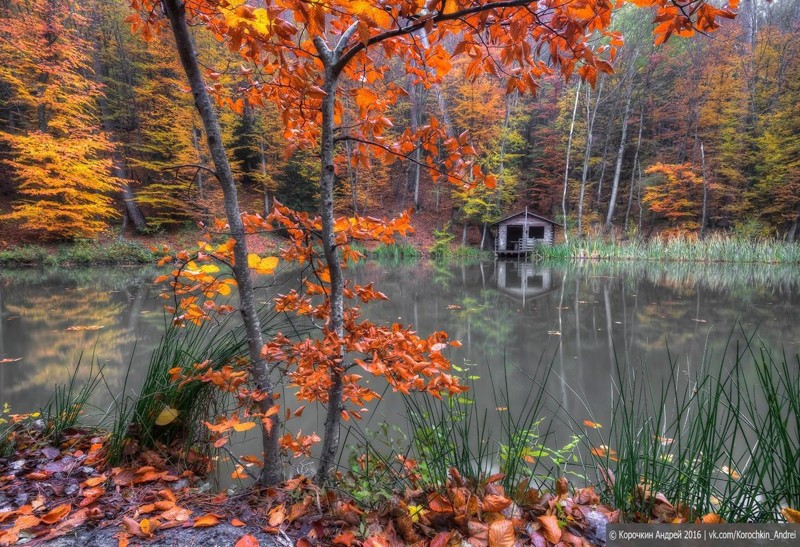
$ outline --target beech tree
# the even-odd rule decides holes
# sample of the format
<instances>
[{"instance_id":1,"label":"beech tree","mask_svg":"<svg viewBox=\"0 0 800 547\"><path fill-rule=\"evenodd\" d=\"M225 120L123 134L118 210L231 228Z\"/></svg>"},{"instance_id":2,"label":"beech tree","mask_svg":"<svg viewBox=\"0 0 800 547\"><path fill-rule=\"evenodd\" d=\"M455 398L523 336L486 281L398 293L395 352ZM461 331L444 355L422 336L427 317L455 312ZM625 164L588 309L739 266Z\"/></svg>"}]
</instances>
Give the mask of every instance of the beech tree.
<instances>
[{"instance_id":1,"label":"beech tree","mask_svg":"<svg viewBox=\"0 0 800 547\"><path fill-rule=\"evenodd\" d=\"M434 178L458 185L495 185L495 177L475 165L468 134L448 136L447 124L432 116L426 124L388 139L391 106L408 93L402 82L386 80L386 59L400 59L415 85L434 86L451 70L454 55L469 58L464 74L470 79L485 73L505 77L506 92L536 93L538 77L558 71L567 78L574 73L594 85L600 72L609 73L621 37L610 29L613 4L610 0L539 1L521 0L399 0L329 0L325 1L285 0L266 1L259 7L222 0L148 0L132 0L140 16L132 22L145 36L152 35L165 13L169 21L179 54L206 131L207 142L225 197L227 219L233 239L234 273L249 339L251 370L257 389L271 394L273 387L261 350L263 339L254 306L253 288L247 267L248 253L235 188L212 97L235 108L238 100L224 96L224 89L206 84L213 71L201 71L188 29L188 21L204 25L249 64L241 70L248 83L242 89L252 105L271 100L278 106L290 147L320 151L320 230L328 304L324 336L335 341L335 355L328 355L327 412L317 480L327 479L338 447L345 384L343 358L345 280L334 214L335 159L337 146L346 142L364 158L369 158L368 150L381 161L410 160L419 146L427 153L424 164ZM718 8L703 0L631 0L636 5L656 9L656 42L662 42L674 34L688 36L697 30L714 31L719 17L733 18L737 0L731 0L727 8ZM350 125L343 124L341 93L348 93L359 107L361 119ZM264 431L267 460L275 464L275 414ZM264 480L272 482L278 477L272 470Z\"/></svg>"}]
</instances>

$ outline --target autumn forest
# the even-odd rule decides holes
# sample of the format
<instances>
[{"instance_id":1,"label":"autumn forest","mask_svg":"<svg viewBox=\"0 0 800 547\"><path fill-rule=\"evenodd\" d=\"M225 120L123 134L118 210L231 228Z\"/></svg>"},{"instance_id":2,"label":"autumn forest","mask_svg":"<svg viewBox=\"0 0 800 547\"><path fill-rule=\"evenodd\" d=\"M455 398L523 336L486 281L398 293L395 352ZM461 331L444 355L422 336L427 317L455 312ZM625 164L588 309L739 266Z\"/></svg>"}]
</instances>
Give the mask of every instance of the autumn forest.
<instances>
[{"instance_id":1,"label":"autumn forest","mask_svg":"<svg viewBox=\"0 0 800 547\"><path fill-rule=\"evenodd\" d=\"M498 177L496 189L460 188L432 179L427 166L446 168L442 152L424 145L387 159L353 141L344 143L336 159L335 205L339 212L373 214L415 208L434 228L471 226L476 243L481 226L528 204L534 212L559 220L566 216L569 232L587 234L613 228L626 235L723 230L746 235L795 239L800 211L800 117L797 106L800 95L800 4L789 0L769 2L749 0L735 21L722 20L722 27L712 35L654 45L649 12L630 7L616 12L611 25L622 33L612 71L595 73L586 83L559 73L538 78L535 95L510 88L503 66L487 63L479 70L463 55L449 60L447 51L459 42L455 36L427 63L453 65L441 80L423 85L398 61L387 55L373 76L402 96L385 111L383 139L388 142L437 120L443 138L460 136L473 150L480 168ZM150 233L190 226L218 215L220 202L202 127L168 33L143 34L131 30L132 12L127 2L107 0L4 2L0 22L0 186L3 239L75 240L109 232ZM255 100L245 90L254 83L248 62L206 33L193 33L207 80L216 92L224 142L230 153L234 176L252 212L269 210L271 198L298 209L316 210L319 190L318 152L281 123L279 110L271 101ZM381 92L353 82L344 90L341 116L347 125L367 116Z\"/></svg>"},{"instance_id":2,"label":"autumn forest","mask_svg":"<svg viewBox=\"0 0 800 547\"><path fill-rule=\"evenodd\" d=\"M423 546L611 545L622 523L713 525L764 523L787 535L800 523L800 378L796 310L800 302L800 0L0 0L0 546L55 541L52 545Z\"/></svg>"}]
</instances>

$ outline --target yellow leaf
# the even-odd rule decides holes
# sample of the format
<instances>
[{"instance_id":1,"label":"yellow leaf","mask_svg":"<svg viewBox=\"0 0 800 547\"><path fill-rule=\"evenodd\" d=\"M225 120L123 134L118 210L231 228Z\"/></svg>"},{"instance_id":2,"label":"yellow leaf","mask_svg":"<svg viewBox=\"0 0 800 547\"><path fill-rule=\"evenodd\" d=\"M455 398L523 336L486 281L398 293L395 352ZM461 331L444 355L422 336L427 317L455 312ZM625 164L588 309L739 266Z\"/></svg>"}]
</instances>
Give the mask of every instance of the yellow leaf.
<instances>
[{"instance_id":1,"label":"yellow leaf","mask_svg":"<svg viewBox=\"0 0 800 547\"><path fill-rule=\"evenodd\" d=\"M155 424L160 426L164 426L169 424L173 422L179 415L179 411L168 406L167 405L160 413L156 419Z\"/></svg>"},{"instance_id":2,"label":"yellow leaf","mask_svg":"<svg viewBox=\"0 0 800 547\"><path fill-rule=\"evenodd\" d=\"M219 267L213 264L205 264L207 265L203 265L200 269L202 272L211 274L212 273L216 273L220 271Z\"/></svg>"},{"instance_id":3,"label":"yellow leaf","mask_svg":"<svg viewBox=\"0 0 800 547\"><path fill-rule=\"evenodd\" d=\"M247 431L253 428L256 424L253 422L239 422L241 423L237 423L233 424L233 429L238 432L242 432Z\"/></svg>"},{"instance_id":4,"label":"yellow leaf","mask_svg":"<svg viewBox=\"0 0 800 547\"><path fill-rule=\"evenodd\" d=\"M273 273L278 264L279 260L277 257L266 257L262 258L255 254L252 253L248 255L248 267L254 270L259 274L269 274Z\"/></svg>"}]
</instances>

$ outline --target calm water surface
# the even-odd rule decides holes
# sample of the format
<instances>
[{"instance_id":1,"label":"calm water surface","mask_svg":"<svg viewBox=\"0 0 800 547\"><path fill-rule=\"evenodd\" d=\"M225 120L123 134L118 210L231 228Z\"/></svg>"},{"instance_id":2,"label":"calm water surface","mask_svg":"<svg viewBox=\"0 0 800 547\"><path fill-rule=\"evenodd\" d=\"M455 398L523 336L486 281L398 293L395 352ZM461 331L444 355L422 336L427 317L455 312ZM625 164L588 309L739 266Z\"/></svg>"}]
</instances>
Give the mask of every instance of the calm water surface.
<instances>
[{"instance_id":1,"label":"calm water surface","mask_svg":"<svg viewBox=\"0 0 800 547\"><path fill-rule=\"evenodd\" d=\"M653 380L670 375L670 359L677 362L679 374L690 375L707 360L718 362L729 343L757 331L766 346L792 354L800 352L800 274L793 268L756 265L609 263L587 263L550 266L513 262L444 267L427 263L393 266L368 263L352 271L358 282L373 282L390 300L365 306L364 314L376 321L414 324L421 335L443 329L464 345L450 355L455 364L475 364L470 373L481 377L477 394L488 407L495 402L486 380L490 370L496 379L509 378L511 401L524 398L534 387L533 381L541 362L555 366L547 387L555 406L564 408L577 419L588 417L587 404L598 422L608 419L617 364L646 362ZM163 302L151 282L155 272L132 269L49 271L24 270L0 272L0 361L0 402L8 402L14 412L32 411L48 399L55 383L64 381L83 353L80 377L88 377L92 357L103 365L108 389L97 395L95 404L103 409L122 388L129 362L132 367L129 387L141 384L150 354L164 330ZM388 397L373 415L396 418L403 411L396 398ZM306 432L323 428L317 418L307 412L300 427Z\"/></svg>"}]
</instances>

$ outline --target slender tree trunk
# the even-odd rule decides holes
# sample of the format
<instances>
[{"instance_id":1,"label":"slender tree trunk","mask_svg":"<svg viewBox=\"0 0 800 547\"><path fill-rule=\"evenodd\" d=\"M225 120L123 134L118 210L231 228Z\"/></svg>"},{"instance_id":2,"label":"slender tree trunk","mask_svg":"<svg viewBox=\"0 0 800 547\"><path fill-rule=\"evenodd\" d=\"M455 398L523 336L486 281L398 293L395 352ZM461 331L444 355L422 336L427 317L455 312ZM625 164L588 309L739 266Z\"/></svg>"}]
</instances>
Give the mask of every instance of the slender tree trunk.
<instances>
[{"instance_id":1,"label":"slender tree trunk","mask_svg":"<svg viewBox=\"0 0 800 547\"><path fill-rule=\"evenodd\" d=\"M577 238L581 240L583 233L583 228L582 221L586 187L589 169L589 165L593 143L593 130L596 117L598 111L605 78L602 78L595 101L595 106L593 111L591 111L591 87L586 86L586 104L587 126L587 135L582 172L580 192L578 206L577 233Z\"/></svg>"},{"instance_id":2,"label":"slender tree trunk","mask_svg":"<svg viewBox=\"0 0 800 547\"><path fill-rule=\"evenodd\" d=\"M631 209L633 200L636 171L641 143L642 138L643 126L644 103L644 99L642 99L642 103L640 109L640 116L637 141L631 171L630 185L625 220L625 230L627 233Z\"/></svg>"},{"instance_id":3,"label":"slender tree trunk","mask_svg":"<svg viewBox=\"0 0 800 547\"><path fill-rule=\"evenodd\" d=\"M416 132L422 122L422 112L424 101L422 96L424 92L421 84L416 84L413 89L413 93L410 120L411 128L412 132ZM413 204L415 211L421 211L420 192L420 182L421 168L420 164L421 156L421 150L418 145L414 152L414 162L411 166L412 172Z\"/></svg>"},{"instance_id":4,"label":"slender tree trunk","mask_svg":"<svg viewBox=\"0 0 800 547\"><path fill-rule=\"evenodd\" d=\"M797 229L798 231L798 225L800 222L800 208L798 208L797 213L794 219L786 236L786 241L789 243L794 243L796 239Z\"/></svg>"},{"instance_id":5,"label":"slender tree trunk","mask_svg":"<svg viewBox=\"0 0 800 547\"><path fill-rule=\"evenodd\" d=\"M259 149L260 169L262 181L263 203L263 208L265 217L270 215L272 198L268 181L269 178L267 168L266 153L263 138L258 140Z\"/></svg>"},{"instance_id":6,"label":"slender tree trunk","mask_svg":"<svg viewBox=\"0 0 800 547\"><path fill-rule=\"evenodd\" d=\"M184 7L180 0L163 0L162 4L171 26L180 60L190 85L196 106L202 120L218 180L222 188L227 219L235 242L233 273L236 280L240 302L240 310L246 331L250 361L250 374L257 389L268 396L259 403L260 411L265 412L273 405L274 387L267 364L260 354L263 343L260 321L255 305L254 292L247 261L248 253L244 227L239 208L236 188L221 136L217 115L203 79L186 21ZM279 426L279 416L273 415L268 420L269 426L262 423L262 436L265 464L259 479L259 483L271 485L278 483L282 478L282 467L278 442Z\"/></svg>"},{"instance_id":7,"label":"slender tree trunk","mask_svg":"<svg viewBox=\"0 0 800 547\"><path fill-rule=\"evenodd\" d=\"M322 245L327 267L330 273L330 307L328 328L339 340L343 338L344 330L343 326L344 306L343 292L344 278L334 231L334 188L335 178L334 155L335 104L339 74L334 69L349 38L355 33L357 26L352 24L342 35L338 44L334 50L329 49L324 40L319 36L314 39L314 44L325 68L323 88L325 95L322 101L320 197L320 214L322 221ZM316 473L317 482L322 483L328 479L339 447L341 413L343 406L343 358L342 349L338 349L338 354L329 356L331 362L335 364L330 371L331 384L328 390L328 403L321 454Z\"/></svg>"},{"instance_id":8,"label":"slender tree trunk","mask_svg":"<svg viewBox=\"0 0 800 547\"><path fill-rule=\"evenodd\" d=\"M582 80L579 79L577 84L575 100L571 121L566 154L565 168L563 185L562 202L562 211L564 227L564 234L565 242L568 242L568 235L567 212L566 208L567 202L568 180L572 142L580 95Z\"/></svg>"},{"instance_id":9,"label":"slender tree trunk","mask_svg":"<svg viewBox=\"0 0 800 547\"><path fill-rule=\"evenodd\" d=\"M641 237L642 229L642 225L643 213L641 197L642 189L642 172L641 163L640 161L637 167L638 169L637 199L638 215L638 232Z\"/></svg>"},{"instance_id":10,"label":"slender tree trunk","mask_svg":"<svg viewBox=\"0 0 800 547\"><path fill-rule=\"evenodd\" d=\"M601 203L602 193L603 184L605 176L607 164L606 159L610 142L611 131L606 132L606 137L604 145L601 163L601 169L600 174L598 178L598 183L596 203L596 209L599 213Z\"/></svg>"},{"instance_id":11,"label":"slender tree trunk","mask_svg":"<svg viewBox=\"0 0 800 547\"><path fill-rule=\"evenodd\" d=\"M701 164L701 172L703 192L703 200L700 231L700 238L703 239L705 234L705 230L707 222L708 196L708 187L706 175L706 170L704 148L703 141L700 142Z\"/></svg>"},{"instance_id":12,"label":"slender tree trunk","mask_svg":"<svg viewBox=\"0 0 800 547\"><path fill-rule=\"evenodd\" d=\"M99 105L103 128L108 134L113 145L112 156L112 175L120 180L120 188L124 209L123 222L119 237L123 240L128 219L132 222L137 232L143 232L147 227L146 220L135 200L135 195L129 184L122 155L119 150L117 141L114 137L115 127L108 110L108 104L105 96L100 96ZM96 43L97 53L94 60L94 68L98 75L107 76L107 70L101 60L100 50L102 49L101 44Z\"/></svg>"},{"instance_id":13,"label":"slender tree trunk","mask_svg":"<svg viewBox=\"0 0 800 547\"><path fill-rule=\"evenodd\" d=\"M627 133L628 120L633 92L633 76L631 72L631 81L629 84L624 111L622 118L622 129L620 143L617 152L614 175L612 183L612 190L604 228L607 231L611 230L613 217L615 212L618 191Z\"/></svg>"},{"instance_id":14,"label":"slender tree trunk","mask_svg":"<svg viewBox=\"0 0 800 547\"><path fill-rule=\"evenodd\" d=\"M135 200L135 196L127 180L122 179L121 190L127 218L132 222L137 232L141 232L145 230L147 226L145 218ZM122 174L117 165L117 161L122 161L115 152L114 157L114 172L115 176Z\"/></svg>"}]
</instances>

